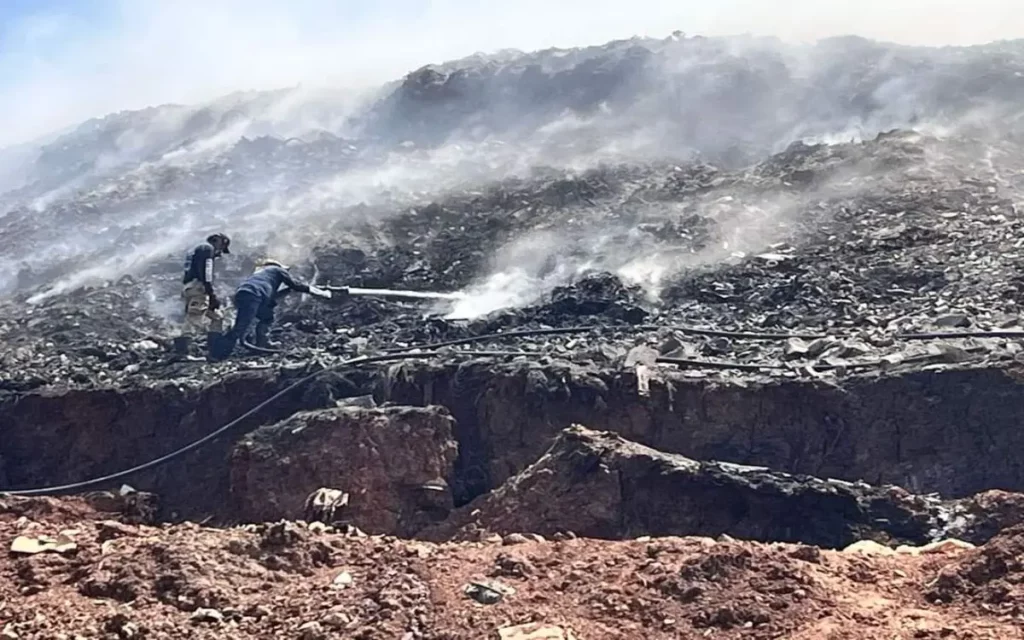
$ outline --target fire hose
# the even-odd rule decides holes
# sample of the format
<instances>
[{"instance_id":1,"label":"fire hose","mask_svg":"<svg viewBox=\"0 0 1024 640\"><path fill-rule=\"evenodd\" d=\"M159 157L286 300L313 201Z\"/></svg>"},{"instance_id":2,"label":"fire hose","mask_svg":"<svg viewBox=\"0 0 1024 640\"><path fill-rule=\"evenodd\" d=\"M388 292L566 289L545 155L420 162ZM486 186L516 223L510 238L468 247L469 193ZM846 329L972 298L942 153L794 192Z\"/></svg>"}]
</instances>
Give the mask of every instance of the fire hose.
<instances>
[{"instance_id":1,"label":"fire hose","mask_svg":"<svg viewBox=\"0 0 1024 640\"><path fill-rule=\"evenodd\" d=\"M0 490L0 496L49 496L77 492L123 479L161 466L197 449L227 433L245 420L284 396L323 374L336 371L344 367L407 359L416 359L436 357L437 353L421 353L403 352L353 358L341 362L308 375L282 389L236 418L203 437L160 457L122 471L82 481L61 485L31 489L15 490ZM479 351L481 352L461 352L457 355L476 357L489 357L528 356L539 355L523 352Z\"/></svg>"},{"instance_id":2,"label":"fire hose","mask_svg":"<svg viewBox=\"0 0 1024 640\"><path fill-rule=\"evenodd\" d=\"M231 431L245 420L284 396L321 375L347 367L399 360L432 358L439 356L438 349L478 342L546 335L562 335L606 330L635 330L643 331L667 329L689 334L757 340L787 340L793 338L812 339L823 338L826 334L790 334L730 331L671 325L633 325L621 326L597 325L583 326L510 331L405 347L378 355L350 358L310 374L289 385L234 419L203 437L160 457L122 471L82 481L60 485L30 489L0 491L0 496L45 496L65 494L109 484L164 465L213 441ZM788 369L787 365L731 362L659 357L656 362L681 366L747 370ZM941 338L1000 337L1024 337L1024 331L981 331L977 332L942 332L923 334L899 334L896 339L916 340ZM403 298L435 298L450 296L455 294L436 294L410 295L420 292L324 287L331 291L344 290L351 295L379 296L387 292ZM540 357L544 353L516 351L467 351L445 354L449 356L486 357ZM878 366L880 361L848 364L851 369ZM245 343L246 348L273 353L277 352ZM833 368L838 365L819 365L815 368Z\"/></svg>"}]
</instances>

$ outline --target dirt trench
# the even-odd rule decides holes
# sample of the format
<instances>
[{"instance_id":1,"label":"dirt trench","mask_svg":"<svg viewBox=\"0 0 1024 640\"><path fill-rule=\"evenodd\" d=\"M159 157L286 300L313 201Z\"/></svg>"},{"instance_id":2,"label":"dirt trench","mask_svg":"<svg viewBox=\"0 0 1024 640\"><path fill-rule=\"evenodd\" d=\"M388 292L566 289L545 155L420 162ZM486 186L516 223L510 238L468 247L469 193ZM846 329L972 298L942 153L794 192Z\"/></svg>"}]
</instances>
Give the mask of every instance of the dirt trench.
<instances>
[{"instance_id":1,"label":"dirt trench","mask_svg":"<svg viewBox=\"0 0 1024 640\"><path fill-rule=\"evenodd\" d=\"M990 489L1021 490L1024 486L1024 463L1016 453L1024 443L1024 387L1013 369L992 368L952 371L926 371L848 379L839 387L813 379L726 383L688 378L675 371L651 382L649 397L638 394L636 375L629 371L597 373L566 365L504 365L498 370L486 363L469 363L463 366L397 365L379 386L378 395L405 404L438 404L448 407L456 419L460 456L457 467L458 496L462 501L488 491L538 458L559 431L573 422L614 432L649 447L694 458L763 466L779 471L878 484L896 484L917 493L939 493L946 497L962 497Z\"/></svg>"},{"instance_id":2,"label":"dirt trench","mask_svg":"<svg viewBox=\"0 0 1024 640\"><path fill-rule=\"evenodd\" d=\"M447 480L457 506L492 489L536 460L562 429L574 423L615 432L649 447L698 459L765 466L780 471L901 486L918 493L937 492L952 498L991 489L1024 490L1024 463L1017 454L1023 444L1024 389L1011 370L993 368L957 371L928 371L845 380L842 388L811 380L729 383L687 378L675 371L652 382L648 398L638 394L635 375L628 371L598 372L564 364L476 362L459 365L407 362L382 370L329 375L293 392L246 421L228 437L128 481L134 487L160 494L163 518L234 519L239 511L231 495L230 460L237 441L247 432L288 419L299 411L332 408L336 399L372 392L378 402L417 406L442 405L451 415L458 456ZM72 482L118 471L167 453L202 436L233 419L292 382L300 372L240 372L201 389L167 385L121 390L32 393L0 399L0 486L15 489Z\"/></svg>"}]
</instances>

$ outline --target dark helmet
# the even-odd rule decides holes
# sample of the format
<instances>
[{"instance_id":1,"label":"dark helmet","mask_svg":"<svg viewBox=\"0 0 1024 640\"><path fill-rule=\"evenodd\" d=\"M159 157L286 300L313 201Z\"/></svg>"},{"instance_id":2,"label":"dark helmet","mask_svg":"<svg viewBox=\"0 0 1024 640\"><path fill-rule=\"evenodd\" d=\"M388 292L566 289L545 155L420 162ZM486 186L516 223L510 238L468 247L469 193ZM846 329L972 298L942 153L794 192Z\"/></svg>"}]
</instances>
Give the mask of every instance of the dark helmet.
<instances>
[{"instance_id":1,"label":"dark helmet","mask_svg":"<svg viewBox=\"0 0 1024 640\"><path fill-rule=\"evenodd\" d=\"M226 254L230 254L229 246L230 244L230 238L225 234L221 233L217 233L207 237L207 242L214 246L220 241L222 248L222 253Z\"/></svg>"}]
</instances>

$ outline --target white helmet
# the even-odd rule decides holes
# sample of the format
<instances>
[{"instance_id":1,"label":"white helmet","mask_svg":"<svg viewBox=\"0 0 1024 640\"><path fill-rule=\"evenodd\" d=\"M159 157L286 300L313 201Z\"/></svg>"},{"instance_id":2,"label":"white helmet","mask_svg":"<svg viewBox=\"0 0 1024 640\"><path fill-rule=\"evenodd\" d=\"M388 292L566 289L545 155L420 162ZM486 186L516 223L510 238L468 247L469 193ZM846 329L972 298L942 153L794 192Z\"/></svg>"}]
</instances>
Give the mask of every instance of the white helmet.
<instances>
[{"instance_id":1,"label":"white helmet","mask_svg":"<svg viewBox=\"0 0 1024 640\"><path fill-rule=\"evenodd\" d=\"M285 269L289 268L287 266L279 261L269 258L265 258L257 261L256 265L257 271L267 267L274 266Z\"/></svg>"}]
</instances>

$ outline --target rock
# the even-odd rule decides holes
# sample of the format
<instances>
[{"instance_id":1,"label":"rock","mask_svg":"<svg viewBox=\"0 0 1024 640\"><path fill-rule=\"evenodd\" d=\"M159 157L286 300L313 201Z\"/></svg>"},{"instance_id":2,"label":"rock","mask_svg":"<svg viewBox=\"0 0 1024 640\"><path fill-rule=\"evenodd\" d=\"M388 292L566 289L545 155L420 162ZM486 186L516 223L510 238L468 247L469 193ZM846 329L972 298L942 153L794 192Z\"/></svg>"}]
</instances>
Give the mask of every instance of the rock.
<instances>
[{"instance_id":1,"label":"rock","mask_svg":"<svg viewBox=\"0 0 1024 640\"><path fill-rule=\"evenodd\" d=\"M807 357L810 352L809 345L804 341L798 338L791 338L786 342L785 355L786 359L797 359Z\"/></svg>"},{"instance_id":2,"label":"rock","mask_svg":"<svg viewBox=\"0 0 1024 640\"><path fill-rule=\"evenodd\" d=\"M0 640L19 640L20 636L16 631L12 623L9 623L4 626L2 630L0 630Z\"/></svg>"},{"instance_id":3,"label":"rock","mask_svg":"<svg viewBox=\"0 0 1024 640\"><path fill-rule=\"evenodd\" d=\"M495 559L495 567L489 575L496 577L511 577L524 579L536 573L536 569L530 561L523 557L506 553L502 553Z\"/></svg>"},{"instance_id":4,"label":"rock","mask_svg":"<svg viewBox=\"0 0 1024 640\"><path fill-rule=\"evenodd\" d=\"M131 640L142 637L143 633L139 626L133 622L124 613L116 613L105 620L104 625L104 630L109 633L114 634L120 640Z\"/></svg>"},{"instance_id":5,"label":"rock","mask_svg":"<svg viewBox=\"0 0 1024 640\"><path fill-rule=\"evenodd\" d=\"M224 615L219 611L215 609L205 608L199 608L194 611L190 617L190 620L194 623L214 623L218 624L224 622Z\"/></svg>"},{"instance_id":6,"label":"rock","mask_svg":"<svg viewBox=\"0 0 1024 640\"><path fill-rule=\"evenodd\" d=\"M332 581L331 587L334 589L348 589L354 582L354 578L348 571L344 571L335 576L335 577Z\"/></svg>"},{"instance_id":7,"label":"rock","mask_svg":"<svg viewBox=\"0 0 1024 640\"><path fill-rule=\"evenodd\" d=\"M351 618L344 613L337 611L332 611L325 614L321 619L321 624L326 627L332 629L341 629L347 626L351 622Z\"/></svg>"},{"instance_id":8,"label":"rock","mask_svg":"<svg viewBox=\"0 0 1024 640\"><path fill-rule=\"evenodd\" d=\"M972 359L972 355L968 351L953 344L940 342L927 345L927 354L939 362L952 363L966 362Z\"/></svg>"},{"instance_id":9,"label":"rock","mask_svg":"<svg viewBox=\"0 0 1024 640\"><path fill-rule=\"evenodd\" d=\"M415 488L451 475L458 448L453 435L454 420L445 408L388 407L379 409L337 408L300 413L280 423L259 428L236 445L231 458L231 494L243 519L257 521L284 516L300 518L310 506L310 517L331 517L309 500L335 504L345 502L344 493L352 496L344 506L344 519L369 533L411 535L427 524L443 519L447 513L424 503L422 495ZM341 495L320 490L324 487L345 487Z\"/></svg>"},{"instance_id":10,"label":"rock","mask_svg":"<svg viewBox=\"0 0 1024 640\"><path fill-rule=\"evenodd\" d=\"M934 325L938 327L949 328L971 326L970 318L967 314L959 313L941 315L934 320Z\"/></svg>"},{"instance_id":11,"label":"rock","mask_svg":"<svg viewBox=\"0 0 1024 640\"><path fill-rule=\"evenodd\" d=\"M871 540L862 540L848 546L843 549L843 553L876 556L888 556L897 553L893 549Z\"/></svg>"},{"instance_id":12,"label":"rock","mask_svg":"<svg viewBox=\"0 0 1024 640\"><path fill-rule=\"evenodd\" d=\"M300 640L323 640L328 637L320 623L315 621L309 621L299 626L298 630Z\"/></svg>"},{"instance_id":13,"label":"rock","mask_svg":"<svg viewBox=\"0 0 1024 640\"><path fill-rule=\"evenodd\" d=\"M85 493L86 499L92 507L100 511L122 514L124 521L134 524L154 524L160 508L159 498L154 493L140 492L124 487L117 492L106 491Z\"/></svg>"},{"instance_id":14,"label":"rock","mask_svg":"<svg viewBox=\"0 0 1024 640\"><path fill-rule=\"evenodd\" d=\"M525 535L517 533L513 533L503 536L502 543L507 546L522 544L529 542L528 538Z\"/></svg>"},{"instance_id":15,"label":"rock","mask_svg":"<svg viewBox=\"0 0 1024 640\"><path fill-rule=\"evenodd\" d=\"M134 527L115 521L107 520L97 524L97 538L99 542L103 542L114 539L124 537L133 537L138 535L138 530Z\"/></svg>"},{"instance_id":16,"label":"rock","mask_svg":"<svg viewBox=\"0 0 1024 640\"><path fill-rule=\"evenodd\" d=\"M838 341L835 337L828 337L816 339L806 345L806 354L811 357L816 358L822 355L831 348L837 345Z\"/></svg>"},{"instance_id":17,"label":"rock","mask_svg":"<svg viewBox=\"0 0 1024 640\"><path fill-rule=\"evenodd\" d=\"M841 343L835 353L835 355L841 358L845 358L862 357L871 354L874 350L867 344L858 340L848 340Z\"/></svg>"},{"instance_id":18,"label":"rock","mask_svg":"<svg viewBox=\"0 0 1024 640\"><path fill-rule=\"evenodd\" d=\"M952 503L947 509L956 515L942 531L943 536L975 544L983 544L995 536L1001 531L1024 523L1024 494L994 490L977 494Z\"/></svg>"},{"instance_id":19,"label":"rock","mask_svg":"<svg viewBox=\"0 0 1024 640\"><path fill-rule=\"evenodd\" d=\"M925 541L938 522L932 516L938 502L889 488L798 476L727 463L694 460L653 450L611 433L593 431L577 425L562 431L548 450L537 461L497 489L457 511L446 524L423 531L423 535L435 540L467 535L469 525L500 532L532 531L559 539L561 532L570 531L585 537L612 539L643 536L730 536L751 540L796 542L822 547L843 548L871 533L896 540Z\"/></svg>"},{"instance_id":20,"label":"rock","mask_svg":"<svg viewBox=\"0 0 1024 640\"><path fill-rule=\"evenodd\" d=\"M665 356L680 351L683 346L682 342L675 336L669 336L660 342L657 350L660 355Z\"/></svg>"},{"instance_id":21,"label":"rock","mask_svg":"<svg viewBox=\"0 0 1024 640\"><path fill-rule=\"evenodd\" d=\"M522 625L508 627L504 627L498 630L497 635L497 640L575 640L574 635L569 631L561 627L549 625L544 625L540 623L531 623Z\"/></svg>"},{"instance_id":22,"label":"rock","mask_svg":"<svg viewBox=\"0 0 1024 640\"><path fill-rule=\"evenodd\" d=\"M799 545L789 553L790 557L807 562L817 564L821 563L822 554L820 549L816 547L805 545Z\"/></svg>"}]
</instances>

